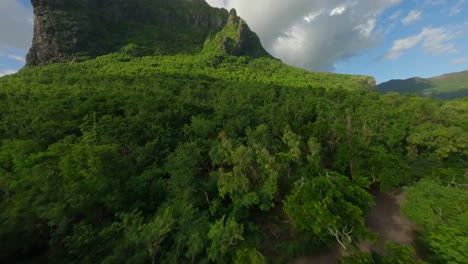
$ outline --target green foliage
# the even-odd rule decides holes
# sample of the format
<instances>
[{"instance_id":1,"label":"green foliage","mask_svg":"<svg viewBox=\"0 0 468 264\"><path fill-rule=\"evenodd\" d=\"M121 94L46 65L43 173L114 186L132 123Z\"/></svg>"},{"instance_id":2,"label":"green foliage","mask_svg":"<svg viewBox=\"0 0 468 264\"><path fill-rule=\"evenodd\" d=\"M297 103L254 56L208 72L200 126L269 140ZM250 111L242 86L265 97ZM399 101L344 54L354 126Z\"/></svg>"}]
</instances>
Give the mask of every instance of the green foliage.
<instances>
[{"instance_id":1,"label":"green foliage","mask_svg":"<svg viewBox=\"0 0 468 264\"><path fill-rule=\"evenodd\" d=\"M208 233L208 237L211 241L211 245L208 249L208 258L212 261L217 262L221 262L227 259L228 255L231 251L238 243L238 242L243 240L243 226L238 224L233 218L228 218L226 221L224 216L215 222L215 224L211 225L210 230Z\"/></svg>"},{"instance_id":2,"label":"green foliage","mask_svg":"<svg viewBox=\"0 0 468 264\"><path fill-rule=\"evenodd\" d=\"M404 246L390 242L386 242L384 250L380 254L374 253L365 253L361 252L344 257L341 261L342 264L405 264L423 264L427 263L421 260L416 256L414 248L408 246Z\"/></svg>"},{"instance_id":3,"label":"green foliage","mask_svg":"<svg viewBox=\"0 0 468 264\"><path fill-rule=\"evenodd\" d=\"M326 171L327 176L322 176L310 178L304 178L298 182L296 182L296 186L291 195L286 197L284 204L284 210L292 219L295 226L300 230L312 232L314 236L324 241L332 239L338 239L340 243L344 243L343 238L349 243L353 242L352 236L358 239L366 238L366 229L364 225L364 217L370 210L373 204L371 195L361 188L350 182L348 178L342 175L336 174L329 175Z\"/></svg>"},{"instance_id":4,"label":"green foliage","mask_svg":"<svg viewBox=\"0 0 468 264\"><path fill-rule=\"evenodd\" d=\"M375 262L371 253L366 253L360 252L359 254L355 254L353 255L347 256L341 259L341 263L344 264L374 264Z\"/></svg>"},{"instance_id":5,"label":"green foliage","mask_svg":"<svg viewBox=\"0 0 468 264\"><path fill-rule=\"evenodd\" d=\"M254 264L266 264L267 262L264 256L259 252L255 249L245 249L241 250L237 250L236 257L234 261L235 264L243 264L247 263Z\"/></svg>"},{"instance_id":6,"label":"green foliage","mask_svg":"<svg viewBox=\"0 0 468 264\"><path fill-rule=\"evenodd\" d=\"M417 259L415 251L412 247L399 245L395 243L389 242L385 244L385 248L383 253L378 259L377 263L388 264L396 263L401 264L424 264L425 262Z\"/></svg>"},{"instance_id":7,"label":"green foliage","mask_svg":"<svg viewBox=\"0 0 468 264\"><path fill-rule=\"evenodd\" d=\"M466 99L443 103L413 96L381 95L373 91L368 77L309 72L291 67L271 58L212 56L208 54L139 57L147 52L137 40L119 52L80 63L75 62L23 69L18 74L0 78L0 262L103 263L141 263L153 261L163 263L245 262L248 258L259 263L273 259L288 260L298 254L308 254L340 241L345 247L367 236L363 218L372 205L372 198L366 190L375 182L384 190L411 184L422 178L430 178L459 189L465 184L467 109ZM430 251L446 260L445 244L455 251L464 246L460 227L465 218L455 216L456 206L444 204L442 224L435 221L438 211L421 211L429 208L422 202L415 212L424 217L412 216L423 228L422 240L429 241ZM461 190L454 190L462 211Z\"/></svg>"},{"instance_id":8,"label":"green foliage","mask_svg":"<svg viewBox=\"0 0 468 264\"><path fill-rule=\"evenodd\" d=\"M468 132L460 127L454 126L448 127L438 124L426 123L418 127L408 139L408 143L427 148L433 152L438 160L441 160L449 157L451 153L459 153L462 155L468 155Z\"/></svg>"},{"instance_id":9,"label":"green foliage","mask_svg":"<svg viewBox=\"0 0 468 264\"><path fill-rule=\"evenodd\" d=\"M445 187L428 180L422 180L416 185L407 189L408 193L407 201L403 208L403 213L416 223L421 227L420 239L423 247L428 253L430 262L439 263L462 263L467 259L466 248L468 245L468 236L466 227L468 226L468 209L466 201L468 201L468 194L466 190L452 188L458 186Z\"/></svg>"}]
</instances>

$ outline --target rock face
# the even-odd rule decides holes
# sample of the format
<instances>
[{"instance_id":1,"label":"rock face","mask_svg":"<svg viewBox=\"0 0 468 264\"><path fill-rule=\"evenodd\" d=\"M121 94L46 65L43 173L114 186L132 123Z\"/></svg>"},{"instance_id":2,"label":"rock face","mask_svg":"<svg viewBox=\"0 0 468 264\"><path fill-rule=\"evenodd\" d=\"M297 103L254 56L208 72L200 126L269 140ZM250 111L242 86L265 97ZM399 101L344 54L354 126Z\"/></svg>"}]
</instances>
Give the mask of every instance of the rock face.
<instances>
[{"instance_id":1,"label":"rock face","mask_svg":"<svg viewBox=\"0 0 468 264\"><path fill-rule=\"evenodd\" d=\"M27 56L27 65L31 66L76 60L83 60L107 53L131 49L137 49L139 54L149 55L154 54L193 53L201 51L208 38L221 33L227 27L237 27L237 36L224 39L227 41L219 48L231 55L270 56L261 46L258 36L250 30L245 22L232 11L210 7L204 0L32 0L35 15L33 44Z\"/></svg>"},{"instance_id":2,"label":"rock face","mask_svg":"<svg viewBox=\"0 0 468 264\"><path fill-rule=\"evenodd\" d=\"M221 50L226 52L226 53L238 56L247 55L255 57L261 57L266 56L267 53L261 45L258 37L255 33L251 31L247 24L242 18L238 17L236 12L233 8L230 12L226 26L227 27L233 27L236 31L233 37L225 37L223 40L223 45L221 46Z\"/></svg>"}]
</instances>

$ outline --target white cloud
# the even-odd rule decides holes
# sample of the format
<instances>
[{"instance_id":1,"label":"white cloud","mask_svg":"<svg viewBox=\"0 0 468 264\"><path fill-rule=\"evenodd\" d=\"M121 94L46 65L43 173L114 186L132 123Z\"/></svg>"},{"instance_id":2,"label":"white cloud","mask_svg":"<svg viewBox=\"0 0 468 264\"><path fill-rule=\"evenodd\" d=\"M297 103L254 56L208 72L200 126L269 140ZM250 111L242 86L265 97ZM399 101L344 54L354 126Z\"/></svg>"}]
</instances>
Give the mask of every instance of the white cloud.
<instances>
[{"instance_id":1,"label":"white cloud","mask_svg":"<svg viewBox=\"0 0 468 264\"><path fill-rule=\"evenodd\" d=\"M304 17L304 19L305 21L310 23L311 22L314 20L324 12L324 9L321 9L321 10L314 12L311 13Z\"/></svg>"},{"instance_id":2,"label":"white cloud","mask_svg":"<svg viewBox=\"0 0 468 264\"><path fill-rule=\"evenodd\" d=\"M0 69L0 77L4 77L2 76L13 74L17 72L16 70L8 69Z\"/></svg>"},{"instance_id":3,"label":"white cloud","mask_svg":"<svg viewBox=\"0 0 468 264\"><path fill-rule=\"evenodd\" d=\"M411 24L421 19L422 12L421 11L413 10L411 11L410 11L406 17L401 20L402 24L407 25Z\"/></svg>"},{"instance_id":4,"label":"white cloud","mask_svg":"<svg viewBox=\"0 0 468 264\"><path fill-rule=\"evenodd\" d=\"M382 58L389 59L397 59L402 55L404 51L412 48L418 46L416 45L421 45L425 52L435 55L442 54L446 54L458 52L455 48L453 43L449 42L459 37L461 32L458 30L447 28L440 27L442 28L424 28L419 34L411 36L406 38L400 39L394 41L392 47Z\"/></svg>"},{"instance_id":5,"label":"white cloud","mask_svg":"<svg viewBox=\"0 0 468 264\"><path fill-rule=\"evenodd\" d=\"M354 29L359 31L362 35L367 37L371 36L371 35L375 28L376 24L376 19L372 18L370 18L364 23L356 26Z\"/></svg>"},{"instance_id":6,"label":"white cloud","mask_svg":"<svg viewBox=\"0 0 468 264\"><path fill-rule=\"evenodd\" d=\"M259 35L265 48L274 56L279 58L285 62L296 66L313 70L333 70L333 66L336 62L356 55L374 48L383 41L383 33L376 29L378 20L383 11L400 3L401 0L313 0L296 0L292 1L284 0L206 0L212 5L229 9L236 8L238 14L246 20L251 28Z\"/></svg>"},{"instance_id":7,"label":"white cloud","mask_svg":"<svg viewBox=\"0 0 468 264\"><path fill-rule=\"evenodd\" d=\"M464 6L465 0L460 0L458 3L449 10L449 16L451 16L455 15L459 13L463 10Z\"/></svg>"},{"instance_id":8,"label":"white cloud","mask_svg":"<svg viewBox=\"0 0 468 264\"><path fill-rule=\"evenodd\" d=\"M25 58L21 56L13 55L7 55L7 58L14 60L21 63L25 63Z\"/></svg>"},{"instance_id":9,"label":"white cloud","mask_svg":"<svg viewBox=\"0 0 468 264\"><path fill-rule=\"evenodd\" d=\"M337 7L331 10L330 12L330 16L338 15L342 15L346 10L346 7L342 6L338 6L340 7Z\"/></svg>"},{"instance_id":10,"label":"white cloud","mask_svg":"<svg viewBox=\"0 0 468 264\"><path fill-rule=\"evenodd\" d=\"M460 57L462 58L458 58L451 61L452 64L459 64L468 63L468 57Z\"/></svg>"}]
</instances>

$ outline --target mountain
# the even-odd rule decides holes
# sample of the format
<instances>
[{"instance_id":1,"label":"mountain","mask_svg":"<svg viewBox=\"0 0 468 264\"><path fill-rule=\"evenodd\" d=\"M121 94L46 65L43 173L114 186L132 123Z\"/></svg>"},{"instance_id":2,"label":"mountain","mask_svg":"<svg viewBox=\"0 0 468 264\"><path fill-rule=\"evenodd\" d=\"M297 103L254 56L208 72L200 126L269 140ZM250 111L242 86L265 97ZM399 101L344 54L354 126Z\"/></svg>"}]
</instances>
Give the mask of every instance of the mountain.
<instances>
[{"instance_id":1,"label":"mountain","mask_svg":"<svg viewBox=\"0 0 468 264\"><path fill-rule=\"evenodd\" d=\"M112 52L125 51L140 55L173 54L194 54L200 52L207 42L219 41L211 44L212 48L234 55L244 55L254 57L271 57L263 48L257 35L251 31L243 19L239 18L234 9L230 12L224 9L211 8L204 0L33 0L32 4L34 9L35 19L33 44L27 56L27 65L31 66L70 61L81 61Z\"/></svg>"},{"instance_id":2,"label":"mountain","mask_svg":"<svg viewBox=\"0 0 468 264\"><path fill-rule=\"evenodd\" d=\"M391 80L378 85L378 90L386 93L390 92L409 93L418 94L427 97L433 97L439 99L446 100L468 96L468 70L460 72L445 74L440 76L429 78L422 78L416 77L403 80Z\"/></svg>"},{"instance_id":3,"label":"mountain","mask_svg":"<svg viewBox=\"0 0 468 264\"><path fill-rule=\"evenodd\" d=\"M35 15L34 34L32 46L27 56L26 66L35 66L71 62L81 62L94 59L99 56L110 54L118 54L128 56L128 60L153 57L166 61L167 56L186 56L184 60L176 60L160 67L162 71L176 71L180 74L191 74L198 72L217 78L228 79L237 74L236 80L245 73L252 78L273 83L292 84L290 80L296 80L293 86L309 86L319 85L323 88L367 89L376 90L375 80L371 77L309 72L286 65L275 59L264 49L256 33L251 31L245 20L239 17L234 9L230 11L209 6L204 0L32 0ZM221 70L212 71L220 65L231 65L230 73L220 74ZM244 67L250 67L255 64L256 71L244 72ZM239 69L244 73L238 74ZM179 69L191 69L189 71ZM232 63L237 61L242 63Z\"/></svg>"},{"instance_id":4,"label":"mountain","mask_svg":"<svg viewBox=\"0 0 468 264\"><path fill-rule=\"evenodd\" d=\"M299 257L319 254L329 248L343 248L342 263L418 263L411 245L399 245L400 241L382 236L379 240L365 221L375 202L372 193L415 185L409 191L408 216L420 225L421 252L435 263L464 263L464 237L467 194L463 189L468 161L468 98L444 102L419 97L378 93L373 77L307 71L287 65L269 55L263 48L257 36L234 11L212 8L200 0L32 0L36 19L34 41L28 57L28 65L17 73L0 78L0 263L275 263L288 263ZM359 252L358 242L363 241L380 241L377 252ZM382 228L387 234L388 215L374 214L382 220Z\"/></svg>"}]
</instances>

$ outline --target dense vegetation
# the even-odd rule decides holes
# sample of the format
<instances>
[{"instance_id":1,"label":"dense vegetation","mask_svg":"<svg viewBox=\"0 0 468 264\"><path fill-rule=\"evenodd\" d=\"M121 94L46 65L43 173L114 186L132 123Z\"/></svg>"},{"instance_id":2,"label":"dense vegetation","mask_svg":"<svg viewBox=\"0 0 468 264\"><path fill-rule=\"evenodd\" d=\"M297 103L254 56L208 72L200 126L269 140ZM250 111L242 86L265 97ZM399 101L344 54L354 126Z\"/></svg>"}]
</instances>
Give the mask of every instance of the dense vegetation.
<instances>
[{"instance_id":1,"label":"dense vegetation","mask_svg":"<svg viewBox=\"0 0 468 264\"><path fill-rule=\"evenodd\" d=\"M424 252L423 252L431 263L463 263L467 261L468 257L466 250L468 247L468 196L466 190L460 189L461 185L453 180L446 187L430 181L424 180L414 186L408 188L408 200L403 210L408 216L420 226L421 230L420 242L423 246Z\"/></svg>"},{"instance_id":2,"label":"dense vegetation","mask_svg":"<svg viewBox=\"0 0 468 264\"><path fill-rule=\"evenodd\" d=\"M275 59L200 55L133 57L130 46L126 54L112 54L89 61L23 69L19 74L0 78L0 263L150 263L250 263L281 262L303 254L311 254L338 242L349 252L345 263L418 263L412 256L413 249L390 244L380 256L360 255L355 246L359 240L373 237L365 227L364 218L374 204L367 190L373 184L384 190L417 184L408 188L408 203L405 212L421 226L421 244L428 261L460 263L466 256L467 193L465 189L468 147L468 98L445 102L408 95L402 96L393 93L382 95L373 90L371 80L366 77L307 72L286 66Z\"/></svg>"}]
</instances>

